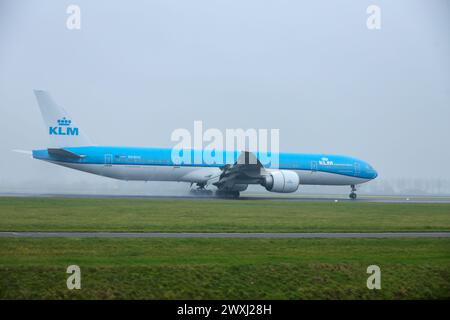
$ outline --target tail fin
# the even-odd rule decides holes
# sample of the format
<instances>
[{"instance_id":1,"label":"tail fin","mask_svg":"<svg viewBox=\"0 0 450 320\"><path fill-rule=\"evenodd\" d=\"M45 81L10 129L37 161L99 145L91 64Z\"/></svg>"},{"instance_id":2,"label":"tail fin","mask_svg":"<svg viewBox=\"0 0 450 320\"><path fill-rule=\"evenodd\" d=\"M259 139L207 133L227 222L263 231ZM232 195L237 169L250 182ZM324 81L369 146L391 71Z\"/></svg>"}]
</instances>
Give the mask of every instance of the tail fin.
<instances>
[{"instance_id":1,"label":"tail fin","mask_svg":"<svg viewBox=\"0 0 450 320\"><path fill-rule=\"evenodd\" d=\"M41 90L34 90L41 113L47 129L47 134L49 137L52 148L53 147L61 148L75 146L83 146L92 145L89 139L63 108L55 103L48 92Z\"/></svg>"}]
</instances>

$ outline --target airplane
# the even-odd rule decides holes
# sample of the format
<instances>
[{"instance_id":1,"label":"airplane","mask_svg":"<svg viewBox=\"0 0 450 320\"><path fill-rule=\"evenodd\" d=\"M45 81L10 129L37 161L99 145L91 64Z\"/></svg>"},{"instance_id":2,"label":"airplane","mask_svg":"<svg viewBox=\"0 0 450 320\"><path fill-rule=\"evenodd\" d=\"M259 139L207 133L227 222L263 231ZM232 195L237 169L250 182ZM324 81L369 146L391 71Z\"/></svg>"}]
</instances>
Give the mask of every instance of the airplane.
<instances>
[{"instance_id":1,"label":"airplane","mask_svg":"<svg viewBox=\"0 0 450 320\"><path fill-rule=\"evenodd\" d=\"M356 200L356 186L374 179L379 175L369 163L353 157L328 154L278 153L278 164L275 168L271 163L264 166L259 159L259 153L247 151L224 151L224 153L232 152L231 156L220 162L214 163L175 163L172 159L172 148L144 147L102 146L93 145L86 134L61 106L57 105L48 92L41 90L34 90L35 95L46 126L51 145L49 148L32 150L32 158L69 168L111 178L132 181L168 181L185 182L197 185L190 192L199 195L213 195L211 188L215 188L215 196L227 198L238 198L241 192L246 190L249 185L262 185L268 192L285 193L296 192L300 185L348 185L351 189L349 197ZM190 153L199 152L191 149L185 151Z\"/></svg>"}]
</instances>

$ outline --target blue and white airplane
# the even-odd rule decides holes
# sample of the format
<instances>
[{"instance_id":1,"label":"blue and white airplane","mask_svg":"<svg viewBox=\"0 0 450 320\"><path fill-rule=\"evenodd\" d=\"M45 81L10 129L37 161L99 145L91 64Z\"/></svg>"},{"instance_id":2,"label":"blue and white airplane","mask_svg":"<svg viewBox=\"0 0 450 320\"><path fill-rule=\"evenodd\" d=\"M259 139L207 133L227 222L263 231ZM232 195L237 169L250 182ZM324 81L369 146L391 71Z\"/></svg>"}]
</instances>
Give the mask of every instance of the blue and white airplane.
<instances>
[{"instance_id":1,"label":"blue and white airplane","mask_svg":"<svg viewBox=\"0 0 450 320\"><path fill-rule=\"evenodd\" d=\"M356 199L356 185L369 181L377 177L377 173L371 165L364 161L352 157L336 155L321 154L279 153L278 167L263 166L259 160L259 152L234 152L232 157L223 157L233 161L212 164L203 162L194 164L173 163L171 148L100 146L93 145L85 133L63 108L57 105L46 91L34 90L47 130L51 144L49 148L32 151L33 158L70 168L107 177L124 180L149 181L169 181L186 182L197 185L191 191L198 194L213 194L209 187L216 188L216 195L235 198L251 184L261 185L269 192L288 193L297 191L300 185L349 185L351 188L350 199ZM192 153L199 151L187 150Z\"/></svg>"}]
</instances>

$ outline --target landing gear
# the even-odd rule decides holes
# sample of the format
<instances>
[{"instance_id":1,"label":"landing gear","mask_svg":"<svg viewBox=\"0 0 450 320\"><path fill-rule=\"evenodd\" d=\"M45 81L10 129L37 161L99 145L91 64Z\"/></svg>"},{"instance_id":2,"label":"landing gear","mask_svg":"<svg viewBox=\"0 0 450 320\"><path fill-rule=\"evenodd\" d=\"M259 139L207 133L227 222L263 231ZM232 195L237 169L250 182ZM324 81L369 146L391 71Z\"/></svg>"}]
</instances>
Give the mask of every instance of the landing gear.
<instances>
[{"instance_id":1,"label":"landing gear","mask_svg":"<svg viewBox=\"0 0 450 320\"><path fill-rule=\"evenodd\" d=\"M351 185L351 193L349 195L350 199L355 200L357 198L356 189L355 185Z\"/></svg>"},{"instance_id":2,"label":"landing gear","mask_svg":"<svg viewBox=\"0 0 450 320\"><path fill-rule=\"evenodd\" d=\"M197 183L197 188L193 188L190 190L190 194L192 195L199 196L210 196L214 193L212 191L205 188L206 184L202 183Z\"/></svg>"},{"instance_id":3,"label":"landing gear","mask_svg":"<svg viewBox=\"0 0 450 320\"><path fill-rule=\"evenodd\" d=\"M240 194L240 192L238 191L229 191L217 190L216 192L216 196L222 198L232 199L236 199L239 198Z\"/></svg>"}]
</instances>

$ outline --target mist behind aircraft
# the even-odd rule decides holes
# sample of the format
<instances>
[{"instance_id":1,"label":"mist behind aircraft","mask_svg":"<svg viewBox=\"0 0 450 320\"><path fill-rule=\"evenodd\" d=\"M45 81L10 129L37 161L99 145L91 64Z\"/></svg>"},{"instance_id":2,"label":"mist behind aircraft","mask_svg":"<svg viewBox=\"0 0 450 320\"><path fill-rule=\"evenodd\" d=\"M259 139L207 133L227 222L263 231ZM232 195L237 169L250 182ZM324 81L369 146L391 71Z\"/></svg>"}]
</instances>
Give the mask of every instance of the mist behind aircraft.
<instances>
[{"instance_id":1,"label":"mist behind aircraft","mask_svg":"<svg viewBox=\"0 0 450 320\"><path fill-rule=\"evenodd\" d=\"M151 193L161 186L117 182L32 161L27 156L11 153L16 148L29 150L48 145L32 92L33 88L47 88L85 127L94 143L108 145L171 146L170 135L177 128L192 129L194 120L202 120L208 128L280 128L280 149L289 152L325 152L351 155L369 160L377 169L381 179L368 187L367 192L406 192L410 190L435 193L450 193L450 170L447 164L449 158L450 116L450 4L446 1L411 1L379 2L382 12L381 30L368 30L366 8L371 2L346 1L338 3L319 1L309 3L257 1L196 1L106 2L76 1L82 13L81 30L66 30L66 2L6 0L0 5L0 109L0 191L28 191L85 190L96 192L134 192L143 189ZM168 186L166 190L182 191L184 187Z\"/></svg>"}]
</instances>

